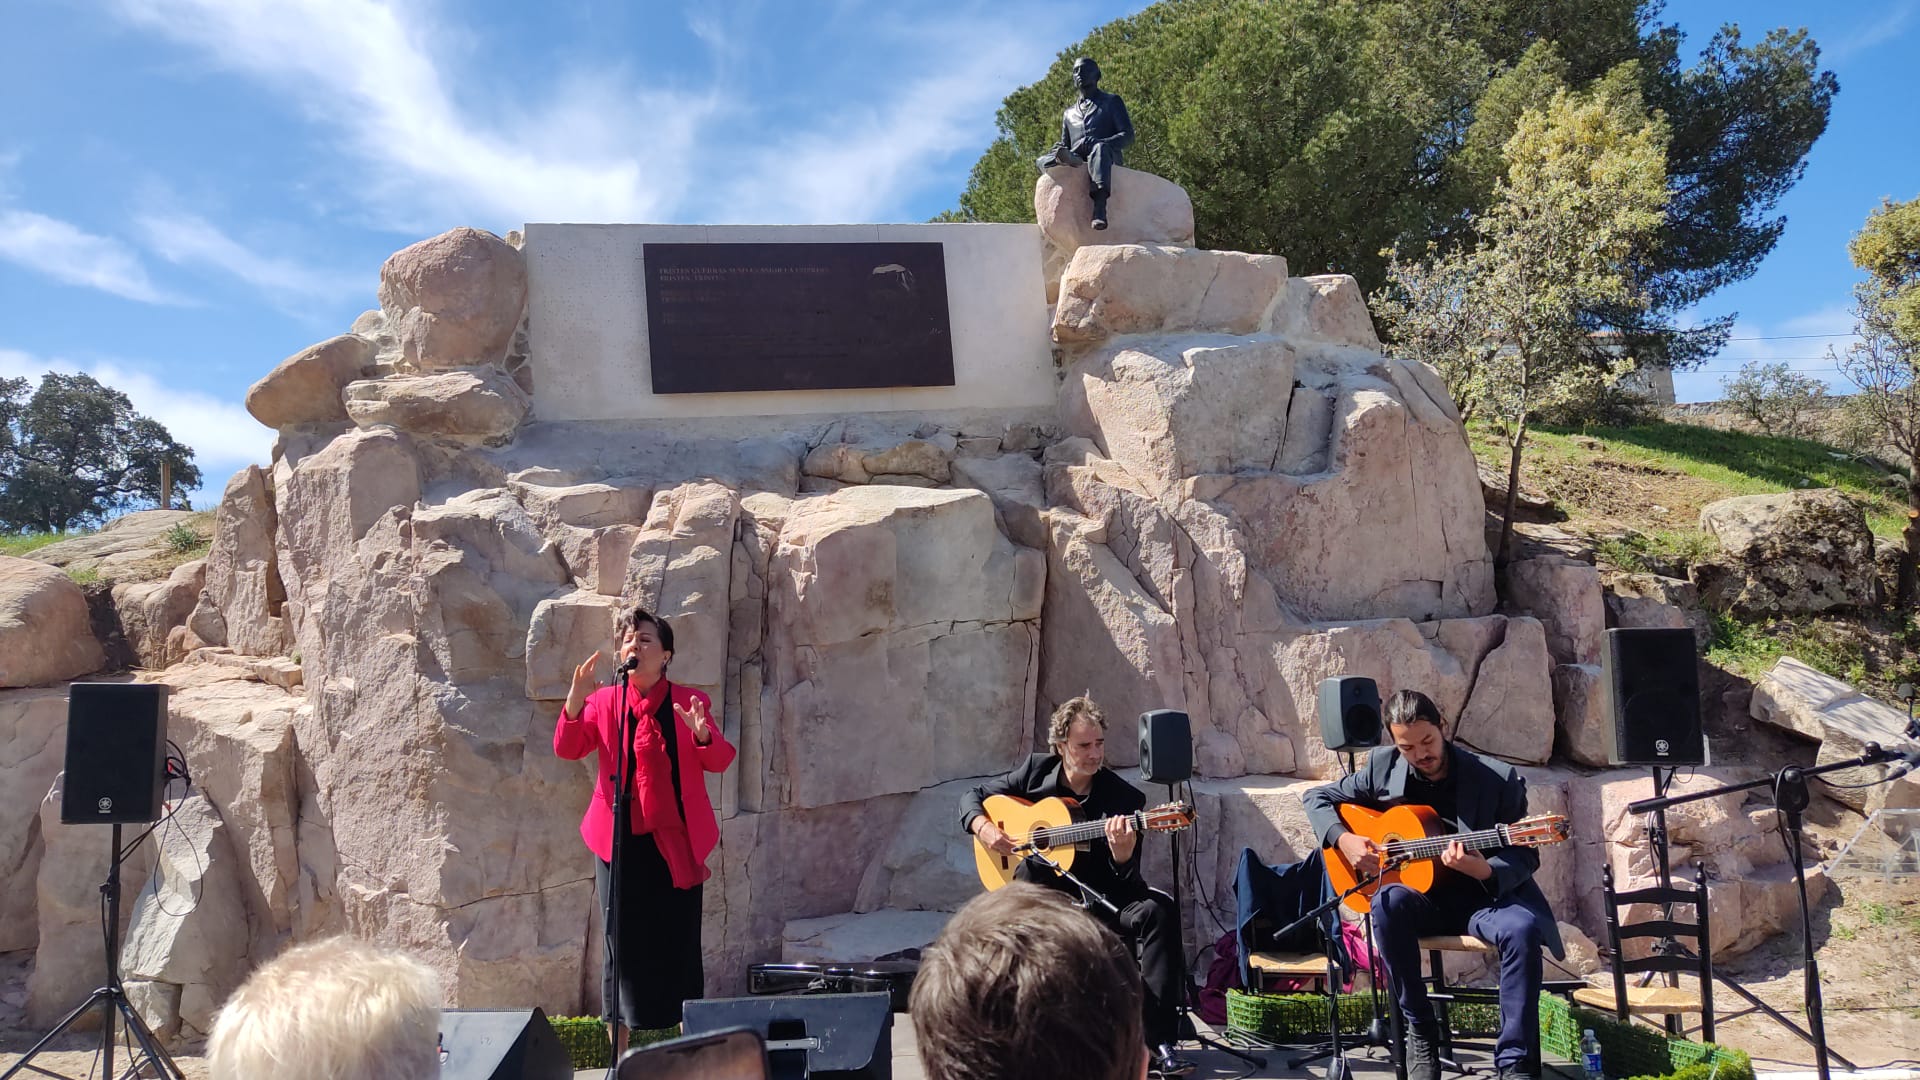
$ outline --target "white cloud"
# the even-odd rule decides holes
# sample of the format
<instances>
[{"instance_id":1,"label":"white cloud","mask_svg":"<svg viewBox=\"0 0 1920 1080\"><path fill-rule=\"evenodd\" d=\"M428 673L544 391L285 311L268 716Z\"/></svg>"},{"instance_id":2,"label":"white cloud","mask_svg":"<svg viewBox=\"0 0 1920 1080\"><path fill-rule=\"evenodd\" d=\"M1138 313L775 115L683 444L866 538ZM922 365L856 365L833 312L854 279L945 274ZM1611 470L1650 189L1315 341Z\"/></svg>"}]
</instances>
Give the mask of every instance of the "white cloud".
<instances>
[{"instance_id":1,"label":"white cloud","mask_svg":"<svg viewBox=\"0 0 1920 1080\"><path fill-rule=\"evenodd\" d=\"M714 71L706 84L691 88L647 85L624 71L576 66L554 72L548 91L532 106L487 90L492 83L459 70L473 30L438 21L405 0L117 0L115 11L137 26L201 52L221 67L280 92L333 132L351 158L355 197L374 202L387 224L400 229L442 228L451 218L508 228L527 221L868 221L884 219L959 154L969 154L989 140L994 109L1007 90L1042 70L1078 12L1031 10L1014 17L969 10L910 22L882 8L827 20L852 37L810 47L842 46L850 58L822 57L822 63L856 63L871 71L870 89L793 127L758 111L791 103L741 94L734 77L751 59L746 30L720 13L697 12L686 23L708 50ZM892 78L895 66L912 72L909 78ZM776 135L752 134L772 124Z\"/></svg>"},{"instance_id":2,"label":"white cloud","mask_svg":"<svg viewBox=\"0 0 1920 1080\"><path fill-rule=\"evenodd\" d=\"M1724 383L1737 377L1740 369L1748 363L1764 364L1783 363L1792 369L1824 380L1833 393L1848 394L1857 389L1836 367L1828 352L1841 355L1853 341L1854 317L1849 305L1836 303L1777 321L1763 322L1743 318L1735 322L1724 350L1695 371L1675 373L1676 396L1679 401L1713 401L1724 397Z\"/></svg>"},{"instance_id":3,"label":"white cloud","mask_svg":"<svg viewBox=\"0 0 1920 1080\"><path fill-rule=\"evenodd\" d=\"M281 256L264 255L243 245L206 219L188 213L142 214L135 221L147 246L166 261L183 265L204 265L230 275L252 286L283 307L292 307L303 301L339 301L358 293L371 294L372 282L355 276L321 271Z\"/></svg>"},{"instance_id":4,"label":"white cloud","mask_svg":"<svg viewBox=\"0 0 1920 1080\"><path fill-rule=\"evenodd\" d=\"M44 358L23 351L0 347L0 377L26 377L34 386L49 370L65 374L85 373L128 396L136 412L162 423L174 439L191 448L202 475L202 491L221 492L228 476L248 464L269 462L275 434L258 423L241 405L200 392L178 389L143 371L116 361L78 363L60 357ZM207 499L195 499L198 504L211 505Z\"/></svg>"},{"instance_id":5,"label":"white cloud","mask_svg":"<svg viewBox=\"0 0 1920 1080\"><path fill-rule=\"evenodd\" d=\"M0 209L0 258L64 283L97 289L120 297L153 304L182 304L187 302L155 287L136 253L115 239L89 233L70 223L31 211Z\"/></svg>"},{"instance_id":6,"label":"white cloud","mask_svg":"<svg viewBox=\"0 0 1920 1080\"><path fill-rule=\"evenodd\" d=\"M726 200L714 208L722 221L830 223L871 221L905 194L936 176L954 155L974 151L991 139L993 113L1008 89L1043 69L1050 52L1033 36L1021 36L993 24L927 27L927 42L901 48L906 55L925 54L926 46L937 40L947 61L931 74L878 97L878 106L855 106L744 159L745 173L728 186Z\"/></svg>"},{"instance_id":7,"label":"white cloud","mask_svg":"<svg viewBox=\"0 0 1920 1080\"><path fill-rule=\"evenodd\" d=\"M1920 0L1902 0L1858 30L1839 36L1824 49L1826 59L1833 63L1840 63L1858 54L1900 37L1915 20L1916 14L1920 14Z\"/></svg>"},{"instance_id":8,"label":"white cloud","mask_svg":"<svg viewBox=\"0 0 1920 1080\"><path fill-rule=\"evenodd\" d=\"M439 222L453 214L515 224L527 220L654 220L662 215L680 185L681 166L690 160L693 127L714 102L703 96L633 86L605 74L563 72L552 100L543 107L485 122L463 111L431 45L461 36L419 14L376 0L287 0L269 5L246 0L122 0L117 9L135 23L207 53L222 65L286 93L320 121L334 127L350 152L371 169L365 177L391 213Z\"/></svg>"}]
</instances>

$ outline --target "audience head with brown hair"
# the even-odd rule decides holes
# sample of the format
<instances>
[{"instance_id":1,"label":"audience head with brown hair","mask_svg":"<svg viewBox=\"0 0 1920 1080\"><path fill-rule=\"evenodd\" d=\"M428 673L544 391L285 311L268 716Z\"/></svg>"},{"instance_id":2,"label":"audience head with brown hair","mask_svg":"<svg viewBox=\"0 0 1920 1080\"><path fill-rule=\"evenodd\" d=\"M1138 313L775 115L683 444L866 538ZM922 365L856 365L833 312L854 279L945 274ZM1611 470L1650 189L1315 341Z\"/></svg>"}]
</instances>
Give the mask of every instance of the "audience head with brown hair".
<instances>
[{"instance_id":1,"label":"audience head with brown hair","mask_svg":"<svg viewBox=\"0 0 1920 1080\"><path fill-rule=\"evenodd\" d=\"M442 995L439 979L425 964L399 951L343 936L292 947L254 972L229 999L218 1014L207 1046L211 1080L431 1080L439 1075L438 1037Z\"/></svg>"},{"instance_id":2,"label":"audience head with brown hair","mask_svg":"<svg viewBox=\"0 0 1920 1080\"><path fill-rule=\"evenodd\" d=\"M930 1080L1050 1080L1070 1076L1090 1080L1139 1080L1146 1074L1147 1056L1142 1027L1142 982L1134 959L1119 938L1057 891L1017 881L971 900L951 919L937 941L925 953L912 991L911 1010L921 1059Z\"/></svg>"}]
</instances>

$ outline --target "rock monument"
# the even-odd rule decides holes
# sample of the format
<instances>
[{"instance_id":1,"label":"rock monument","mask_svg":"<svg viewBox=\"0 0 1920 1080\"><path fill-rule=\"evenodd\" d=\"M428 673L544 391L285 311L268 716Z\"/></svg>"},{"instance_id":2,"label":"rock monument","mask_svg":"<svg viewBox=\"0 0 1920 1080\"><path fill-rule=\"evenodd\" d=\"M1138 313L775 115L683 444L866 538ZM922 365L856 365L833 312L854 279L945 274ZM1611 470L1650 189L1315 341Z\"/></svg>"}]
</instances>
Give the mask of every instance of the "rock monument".
<instances>
[{"instance_id":1,"label":"rock monument","mask_svg":"<svg viewBox=\"0 0 1920 1080\"><path fill-rule=\"evenodd\" d=\"M877 226L779 230L533 225L506 238L463 227L400 250L380 270L379 309L270 369L246 396L249 410L279 435L273 456L226 483L207 560L136 596L143 677L172 685L172 729L196 780L159 864L161 902L129 904L128 978L154 1028L191 1040L243 973L290 942L345 930L416 950L433 961L458 1006L595 1010L599 951L591 865L576 833L592 767L553 756L550 731L574 661L610 640L618 612L638 602L672 619L679 641L673 677L710 693L740 760L712 783L723 834L706 894L709 991L739 992L750 961L871 958L923 945L978 886L952 814L958 791L1034 748L1053 704L1090 689L1121 727L1107 743L1113 765L1134 764L1130 718L1152 708L1184 709L1193 719L1199 814L1191 866L1218 909L1243 845L1285 862L1313 847L1297 793L1339 768L1315 732L1315 685L1346 672L1429 692L1471 744L1526 766L1537 809L1572 813L1578 842L1544 854L1540 878L1563 920L1598 933L1599 866L1639 874L1628 772L1591 777L1547 766L1555 747L1588 739L1603 607L1580 567L1533 567L1523 610L1497 611L1479 480L1454 404L1433 370L1383 353L1352 277L1290 277L1284 257L1194 248L1190 202L1165 180L1115 169L1107 244L1080 230L1077 194L1048 174L1035 187L1040 226ZM698 319L709 292L641 300L665 243L940 245L952 372L923 385L674 394L651 388L669 318ZM39 948L27 995L30 1021L49 1024L91 986L97 844L49 809L64 719L57 687L0 692L0 948ZM99 669L91 639L27 659L6 619L84 628L87 604L63 577L0 561L0 666L10 687L49 684ZM1733 808L1703 807L1675 841L1749 869L1771 857L1759 825ZM888 260L867 289L932 289L930 275ZM1198 902L1189 907L1190 946L1210 936ZM1057 291L1048 288L1042 243L1058 258ZM741 331L798 315L768 308ZM1149 847L1149 875L1165 876L1163 849Z\"/></svg>"}]
</instances>

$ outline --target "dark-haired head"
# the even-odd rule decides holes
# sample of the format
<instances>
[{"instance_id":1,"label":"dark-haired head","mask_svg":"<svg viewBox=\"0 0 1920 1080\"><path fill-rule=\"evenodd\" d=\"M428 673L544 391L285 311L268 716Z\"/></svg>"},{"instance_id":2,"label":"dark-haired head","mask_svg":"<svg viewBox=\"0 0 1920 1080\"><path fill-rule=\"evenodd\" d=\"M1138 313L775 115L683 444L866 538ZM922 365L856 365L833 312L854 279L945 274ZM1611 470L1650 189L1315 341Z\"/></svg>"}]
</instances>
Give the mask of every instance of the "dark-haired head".
<instances>
[{"instance_id":1,"label":"dark-haired head","mask_svg":"<svg viewBox=\"0 0 1920 1080\"><path fill-rule=\"evenodd\" d=\"M1384 707L1384 717L1394 745L1416 771L1431 780L1444 779L1448 769L1448 747L1445 722L1435 703L1424 693L1402 688L1390 697Z\"/></svg>"},{"instance_id":2,"label":"dark-haired head","mask_svg":"<svg viewBox=\"0 0 1920 1080\"><path fill-rule=\"evenodd\" d=\"M650 686L663 675L671 660L674 647L673 632L666 619L637 606L623 621L619 652L621 662L635 661L633 680L640 687Z\"/></svg>"}]
</instances>

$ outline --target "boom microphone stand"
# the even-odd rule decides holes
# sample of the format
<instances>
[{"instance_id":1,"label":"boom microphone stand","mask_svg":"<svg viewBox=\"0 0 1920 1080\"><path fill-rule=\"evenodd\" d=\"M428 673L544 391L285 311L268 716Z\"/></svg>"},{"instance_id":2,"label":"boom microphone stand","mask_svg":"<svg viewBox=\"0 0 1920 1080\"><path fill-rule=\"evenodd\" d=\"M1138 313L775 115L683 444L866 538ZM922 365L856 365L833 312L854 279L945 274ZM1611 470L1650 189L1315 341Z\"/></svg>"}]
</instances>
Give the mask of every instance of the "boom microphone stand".
<instances>
[{"instance_id":1,"label":"boom microphone stand","mask_svg":"<svg viewBox=\"0 0 1920 1080\"><path fill-rule=\"evenodd\" d=\"M1772 787L1776 808L1786 819L1789 853L1797 884L1802 921L1805 982L1804 995L1810 1033L1801 1032L1814 1047L1818 1080L1831 1080L1829 1058L1839 1059L1849 1070L1855 1067L1829 1051L1825 1037L1821 987L1812 935L1811 915L1802 856L1803 838L1803 813L1812 800L1806 780L1826 773L1901 760L1920 763L1920 751L1892 752L1869 742L1861 756L1810 768L1790 766L1767 778L1688 794L1644 800L1628 805L1629 813L1638 814L1663 811L1669 807L1745 790ZM1742 990L1742 996L1756 1000Z\"/></svg>"},{"instance_id":2,"label":"boom microphone stand","mask_svg":"<svg viewBox=\"0 0 1920 1080\"><path fill-rule=\"evenodd\" d=\"M1329 1042L1307 1054L1288 1060L1288 1068L1295 1069L1314 1060L1329 1057L1328 1080L1340 1080L1351 1075L1340 1033L1339 990L1333 976L1335 966L1329 941L1326 947L1328 951ZM1283 940L1310 923L1315 923L1350 897L1374 885L1390 868L1383 860L1380 868L1372 875L1357 881L1354 886L1332 897L1274 934ZM1373 1026L1379 1022L1377 1016L1370 1021L1368 1037L1360 1042L1374 1042ZM1369 978L1371 983L1371 961L1369 957ZM1396 1022L1398 1011L1393 1009Z\"/></svg>"}]
</instances>

